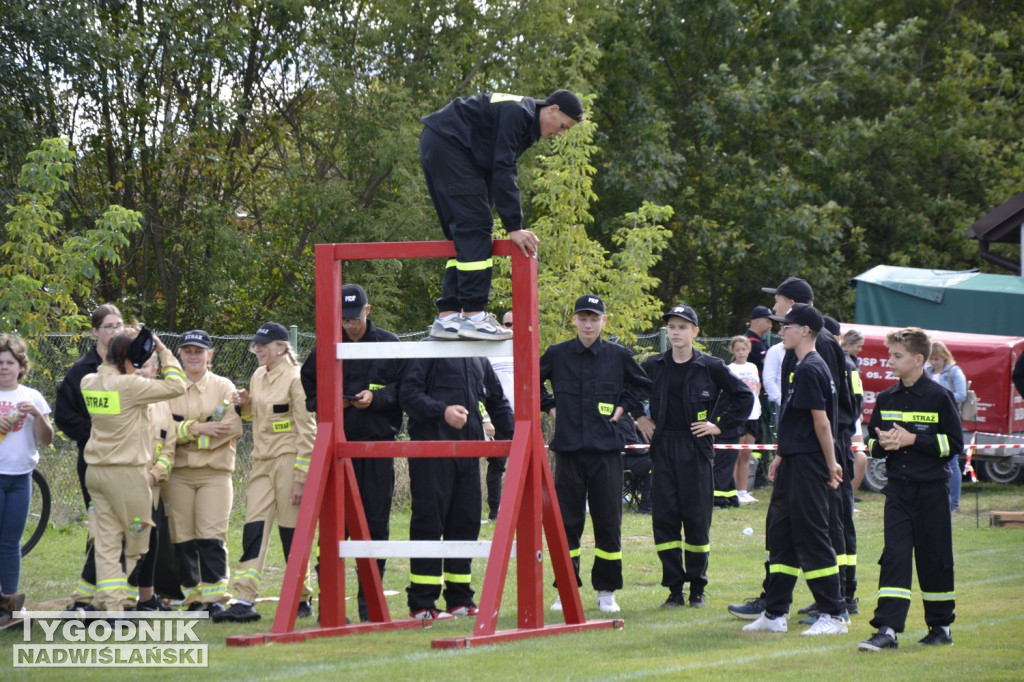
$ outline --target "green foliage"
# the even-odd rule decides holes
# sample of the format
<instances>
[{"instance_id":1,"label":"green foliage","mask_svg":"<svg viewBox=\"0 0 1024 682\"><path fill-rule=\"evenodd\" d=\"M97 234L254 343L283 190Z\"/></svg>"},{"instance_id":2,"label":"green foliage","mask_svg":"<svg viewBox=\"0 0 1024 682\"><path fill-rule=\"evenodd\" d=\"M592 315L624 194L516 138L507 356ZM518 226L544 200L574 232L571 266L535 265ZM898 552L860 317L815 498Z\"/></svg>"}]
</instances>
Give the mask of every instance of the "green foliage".
<instances>
[{"instance_id":1,"label":"green foliage","mask_svg":"<svg viewBox=\"0 0 1024 682\"><path fill-rule=\"evenodd\" d=\"M128 235L139 229L140 214L116 205L108 207L95 221L95 225L79 234L64 235L59 228L65 219L54 206L70 186L65 178L73 171L74 157L64 138L44 139L38 149L29 153L23 166L13 204L7 206L8 221L3 228L3 242L0 248L4 261L0 268L0 327L15 331L30 342L47 332L77 332L89 328L89 315L78 312L80 304L90 302L103 264L116 265L120 263L122 250L128 243Z\"/></svg>"}]
</instances>

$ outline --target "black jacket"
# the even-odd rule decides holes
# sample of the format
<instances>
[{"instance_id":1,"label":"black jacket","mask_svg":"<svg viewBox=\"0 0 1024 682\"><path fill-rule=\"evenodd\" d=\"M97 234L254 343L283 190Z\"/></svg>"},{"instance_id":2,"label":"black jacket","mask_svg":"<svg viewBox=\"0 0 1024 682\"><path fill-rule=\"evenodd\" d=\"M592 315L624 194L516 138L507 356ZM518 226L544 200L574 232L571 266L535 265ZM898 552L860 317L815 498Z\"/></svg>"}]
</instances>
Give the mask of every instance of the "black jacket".
<instances>
[{"instance_id":1,"label":"black jacket","mask_svg":"<svg viewBox=\"0 0 1024 682\"><path fill-rule=\"evenodd\" d=\"M550 346L540 358L541 408L545 413L556 407L555 433L549 447L559 453L620 451L625 444L621 430L615 429L609 419L619 405L630 415L642 415L643 405L649 394L651 381L626 348L599 338L588 348L577 338ZM543 384L550 379L553 396Z\"/></svg>"},{"instance_id":2,"label":"black jacket","mask_svg":"<svg viewBox=\"0 0 1024 682\"><path fill-rule=\"evenodd\" d=\"M53 416L57 427L70 439L76 442L80 456L91 434L91 418L81 392L80 385L83 377L96 372L102 361L94 346L68 369L57 391Z\"/></svg>"},{"instance_id":3,"label":"black jacket","mask_svg":"<svg viewBox=\"0 0 1024 682\"><path fill-rule=\"evenodd\" d=\"M496 440L511 440L515 428L512 410L504 395L500 382L487 358L473 357L469 358L426 358L410 360L407 364L401 382L401 404L409 418L408 429L411 440L485 440L485 435L480 406L484 407L491 418ZM445 409L452 405L462 405L469 411L468 420L461 430L453 428L444 419Z\"/></svg>"},{"instance_id":4,"label":"black jacket","mask_svg":"<svg viewBox=\"0 0 1024 682\"><path fill-rule=\"evenodd\" d=\"M422 123L444 139L470 153L489 187L495 206L505 228L509 232L521 229L523 221L520 192L518 185L518 158L540 138L540 132L537 107L534 98L494 93L485 93L465 98L457 98L440 110L421 119Z\"/></svg>"},{"instance_id":5,"label":"black jacket","mask_svg":"<svg viewBox=\"0 0 1024 682\"><path fill-rule=\"evenodd\" d=\"M836 423L831 425L835 438L842 434L847 438L851 438L857 415L855 403L846 374L846 356L839 342L830 334L822 330L817 337L815 348L828 367L836 391L837 403ZM781 369L781 379L782 395L786 395L790 377L795 369L797 362L796 353L791 350L786 350Z\"/></svg>"},{"instance_id":6,"label":"black jacket","mask_svg":"<svg viewBox=\"0 0 1024 682\"><path fill-rule=\"evenodd\" d=\"M402 427L402 412L399 400L399 387L405 361L394 359L373 359L369 360L347 360L343 362L343 395L354 395L369 388L375 395L368 409L361 409L351 406L344 410L345 437L351 441L392 440ZM306 394L306 409L311 412L317 412L316 351L315 346L303 364L300 373L301 382ZM366 332L357 343L400 342L395 334L377 327L368 319ZM343 329L343 342L352 343Z\"/></svg>"},{"instance_id":7,"label":"black jacket","mask_svg":"<svg viewBox=\"0 0 1024 682\"><path fill-rule=\"evenodd\" d=\"M689 423L706 420L714 422L725 434L744 424L752 409L754 397L747 385L730 372L722 360L694 349L688 387L683 396L684 422ZM651 440L652 445L656 444L662 433L662 427L666 419L668 381L662 379L668 363L673 362L671 349L664 353L647 358L641 366L653 382L650 404L651 417L655 424L655 431ZM714 455L712 437L698 438L687 432L688 437L696 447L710 458Z\"/></svg>"},{"instance_id":8,"label":"black jacket","mask_svg":"<svg viewBox=\"0 0 1024 682\"><path fill-rule=\"evenodd\" d=\"M957 407L950 392L943 386L924 375L909 388L901 381L879 393L869 423L869 454L875 458L886 458L886 470L888 479L909 482L924 482L944 480L949 477L948 464L950 457L959 455L964 446L961 422ZM877 441L877 429L888 430L898 423L917 436L914 444L896 451L886 451Z\"/></svg>"}]
</instances>

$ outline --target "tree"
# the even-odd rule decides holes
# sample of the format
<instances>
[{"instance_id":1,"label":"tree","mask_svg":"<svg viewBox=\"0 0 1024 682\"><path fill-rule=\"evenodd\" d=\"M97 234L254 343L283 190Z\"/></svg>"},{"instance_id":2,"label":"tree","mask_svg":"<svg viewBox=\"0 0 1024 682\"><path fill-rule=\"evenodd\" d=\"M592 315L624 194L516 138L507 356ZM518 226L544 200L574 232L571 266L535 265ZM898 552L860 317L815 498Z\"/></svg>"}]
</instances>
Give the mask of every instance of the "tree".
<instances>
[{"instance_id":1,"label":"tree","mask_svg":"<svg viewBox=\"0 0 1024 682\"><path fill-rule=\"evenodd\" d=\"M89 316L79 312L78 301L89 301L96 286L102 264L117 265L121 262L120 252L128 243L128 235L138 230L141 217L139 213L114 205L107 207L90 228L77 235L65 236L59 228L65 218L54 208L58 198L71 187L65 177L72 173L74 157L65 139L55 138L43 141L38 149L29 153L20 175L17 194L7 208L8 221L3 228L3 242L0 249L5 261L0 267L0 327L17 332L30 343L43 334L54 332L78 332L89 328Z\"/></svg>"}]
</instances>

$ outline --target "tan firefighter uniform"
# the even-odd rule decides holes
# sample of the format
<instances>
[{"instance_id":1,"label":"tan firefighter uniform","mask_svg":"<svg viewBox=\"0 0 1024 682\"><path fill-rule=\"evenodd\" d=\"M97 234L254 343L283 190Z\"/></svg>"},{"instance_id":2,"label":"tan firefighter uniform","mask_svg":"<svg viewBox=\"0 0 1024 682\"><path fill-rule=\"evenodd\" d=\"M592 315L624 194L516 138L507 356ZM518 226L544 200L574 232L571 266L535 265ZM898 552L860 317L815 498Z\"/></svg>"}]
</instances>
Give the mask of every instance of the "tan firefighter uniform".
<instances>
[{"instance_id":1,"label":"tan firefighter uniform","mask_svg":"<svg viewBox=\"0 0 1024 682\"><path fill-rule=\"evenodd\" d=\"M169 350L165 348L158 353L162 366L161 378L152 380L133 374L121 374L117 368L104 364L93 374L82 377L81 390L92 420L91 433L83 455L87 464L86 484L92 498L97 580L93 605L99 610L118 611L132 605L129 597L127 579L139 558L148 549L152 502L147 472L152 460L152 441L148 405L180 395L185 391L184 373ZM123 548L125 565L120 565Z\"/></svg>"}]
</instances>

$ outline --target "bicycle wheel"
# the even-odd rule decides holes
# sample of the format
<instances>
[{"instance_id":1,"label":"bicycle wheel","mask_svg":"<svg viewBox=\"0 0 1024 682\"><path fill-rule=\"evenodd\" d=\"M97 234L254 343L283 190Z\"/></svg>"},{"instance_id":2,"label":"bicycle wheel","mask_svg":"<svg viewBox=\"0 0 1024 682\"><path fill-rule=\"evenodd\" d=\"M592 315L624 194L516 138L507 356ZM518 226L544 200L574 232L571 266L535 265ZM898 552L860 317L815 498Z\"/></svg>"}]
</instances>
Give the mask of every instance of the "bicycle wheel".
<instances>
[{"instance_id":1,"label":"bicycle wheel","mask_svg":"<svg viewBox=\"0 0 1024 682\"><path fill-rule=\"evenodd\" d=\"M22 557L26 556L37 544L45 531L49 521L51 508L50 488L42 472L37 469L32 472L33 487L28 519L23 536L21 552Z\"/></svg>"}]
</instances>

